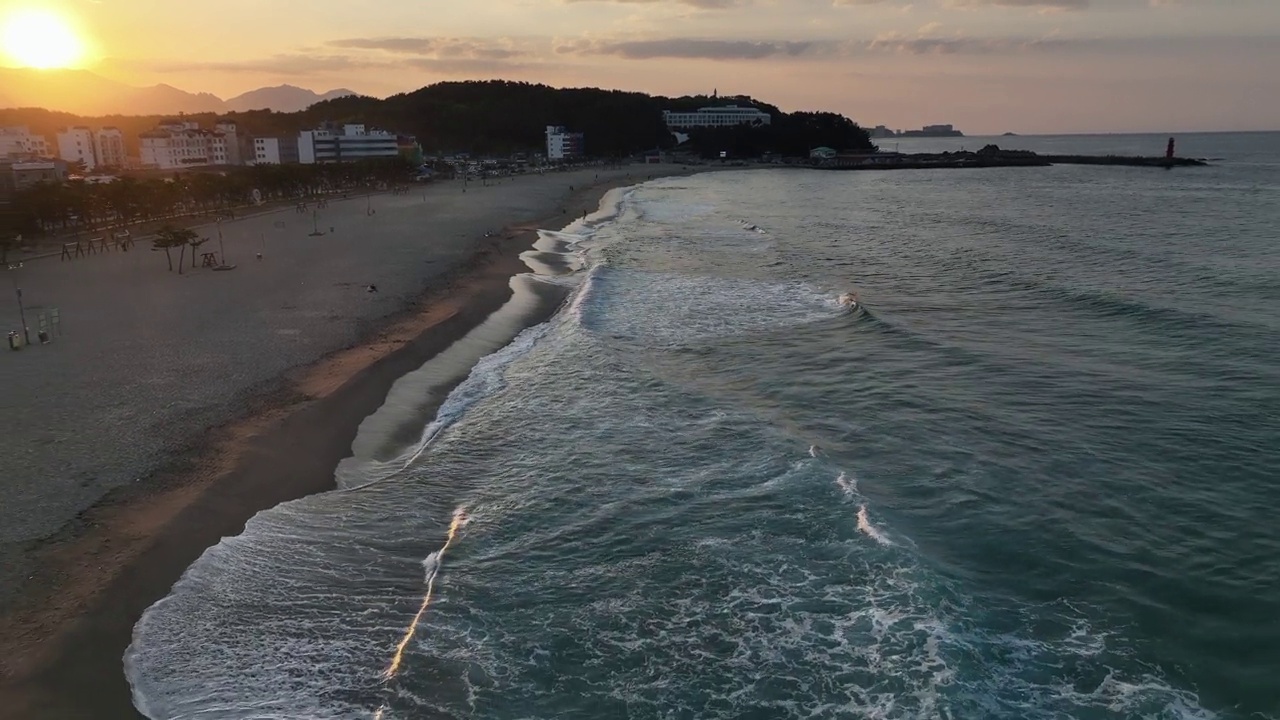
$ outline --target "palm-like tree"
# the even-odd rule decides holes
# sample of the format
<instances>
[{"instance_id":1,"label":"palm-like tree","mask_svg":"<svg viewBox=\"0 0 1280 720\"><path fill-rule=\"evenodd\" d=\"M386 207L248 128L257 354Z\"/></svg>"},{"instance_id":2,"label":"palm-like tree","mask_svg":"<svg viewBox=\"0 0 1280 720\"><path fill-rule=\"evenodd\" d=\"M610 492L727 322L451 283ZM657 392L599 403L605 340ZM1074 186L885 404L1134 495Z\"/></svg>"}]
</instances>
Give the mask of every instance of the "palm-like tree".
<instances>
[{"instance_id":1,"label":"palm-like tree","mask_svg":"<svg viewBox=\"0 0 1280 720\"><path fill-rule=\"evenodd\" d=\"M189 229L165 225L157 233L153 243L154 247L164 249L168 263L168 270L173 271L173 263L170 251L173 247L179 247L181 250L177 272L182 273L182 265L185 254L185 248L194 240L198 239L198 234Z\"/></svg>"}]
</instances>

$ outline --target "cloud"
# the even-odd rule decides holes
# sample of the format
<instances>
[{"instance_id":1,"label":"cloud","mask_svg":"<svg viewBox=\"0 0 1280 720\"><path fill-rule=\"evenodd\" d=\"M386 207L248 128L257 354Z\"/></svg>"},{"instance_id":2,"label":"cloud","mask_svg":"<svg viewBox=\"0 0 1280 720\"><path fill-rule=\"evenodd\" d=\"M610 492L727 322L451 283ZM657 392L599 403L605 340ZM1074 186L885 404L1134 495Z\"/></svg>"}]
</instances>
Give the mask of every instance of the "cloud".
<instances>
[{"instance_id":1,"label":"cloud","mask_svg":"<svg viewBox=\"0 0 1280 720\"><path fill-rule=\"evenodd\" d=\"M769 41L723 40L682 38L618 41L570 41L560 44L555 51L562 54L595 55L610 55L635 60L667 58L722 60L755 60L781 56L799 56L814 48L816 43L809 41Z\"/></svg>"},{"instance_id":2,"label":"cloud","mask_svg":"<svg viewBox=\"0 0 1280 720\"><path fill-rule=\"evenodd\" d=\"M664 3L677 4L707 10L718 10L746 5L751 0L562 0L566 3L597 2L604 2L620 4L655 4Z\"/></svg>"},{"instance_id":3,"label":"cloud","mask_svg":"<svg viewBox=\"0 0 1280 720\"><path fill-rule=\"evenodd\" d=\"M378 37L374 38L350 38L331 41L326 44L330 47L345 49L382 51L388 53L444 58L501 60L528 54L525 50L517 47L515 42L507 39L440 37Z\"/></svg>"},{"instance_id":4,"label":"cloud","mask_svg":"<svg viewBox=\"0 0 1280 720\"><path fill-rule=\"evenodd\" d=\"M987 38L962 36L942 37L928 35L910 36L894 33L885 33L865 45L865 50L876 53L890 53L920 55L940 55L963 54L971 55L1010 54L1069 48L1082 42L1059 38Z\"/></svg>"},{"instance_id":5,"label":"cloud","mask_svg":"<svg viewBox=\"0 0 1280 720\"><path fill-rule=\"evenodd\" d=\"M1018 8L1029 8L1064 11L1069 10L1081 10L1089 8L1091 0L944 0L944 6L958 8L993 7Z\"/></svg>"},{"instance_id":6,"label":"cloud","mask_svg":"<svg viewBox=\"0 0 1280 720\"><path fill-rule=\"evenodd\" d=\"M1090 0L939 0L936 4L944 8L958 9L993 8L1021 8L1038 9L1042 11L1055 11L1082 10L1090 7ZM907 3L900 0L832 0L832 5L837 7L862 6L893 4L905 9L913 7L913 3ZM1166 4L1174 0L1148 0L1152 5Z\"/></svg>"}]
</instances>

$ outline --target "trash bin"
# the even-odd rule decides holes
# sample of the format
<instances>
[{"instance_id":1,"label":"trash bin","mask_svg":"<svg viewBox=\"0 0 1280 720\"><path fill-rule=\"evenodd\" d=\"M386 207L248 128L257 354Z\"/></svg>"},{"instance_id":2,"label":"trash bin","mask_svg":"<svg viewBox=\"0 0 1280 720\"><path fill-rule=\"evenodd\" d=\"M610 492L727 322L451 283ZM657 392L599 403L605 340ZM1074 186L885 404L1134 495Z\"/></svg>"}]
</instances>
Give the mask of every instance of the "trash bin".
<instances>
[{"instance_id":1,"label":"trash bin","mask_svg":"<svg viewBox=\"0 0 1280 720\"><path fill-rule=\"evenodd\" d=\"M11 331L8 335L8 343L11 350L19 350L21 347L21 337L16 331Z\"/></svg>"},{"instance_id":2,"label":"trash bin","mask_svg":"<svg viewBox=\"0 0 1280 720\"><path fill-rule=\"evenodd\" d=\"M41 330L38 333L38 339L41 344L49 344L49 335L47 331Z\"/></svg>"}]
</instances>

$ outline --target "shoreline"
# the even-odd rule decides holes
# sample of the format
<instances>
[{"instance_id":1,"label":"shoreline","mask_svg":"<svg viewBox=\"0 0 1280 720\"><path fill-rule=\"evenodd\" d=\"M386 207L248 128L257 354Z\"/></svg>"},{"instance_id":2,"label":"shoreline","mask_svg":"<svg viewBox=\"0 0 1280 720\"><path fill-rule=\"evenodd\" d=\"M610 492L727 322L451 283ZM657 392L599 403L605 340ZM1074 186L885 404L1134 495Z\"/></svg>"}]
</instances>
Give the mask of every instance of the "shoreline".
<instances>
[{"instance_id":1,"label":"shoreline","mask_svg":"<svg viewBox=\"0 0 1280 720\"><path fill-rule=\"evenodd\" d=\"M361 422L381 406L393 384L471 332L512 298L511 277L529 270L519 255L532 248L538 228L558 227L596 209L609 189L645 181L642 170L632 179L614 178L575 190L561 211L536 223L508 226L494 238L478 239L470 256L447 274L441 289L428 291L356 343L285 374L281 388L200 439L177 467L161 468L138 487L120 488L81 514L71 526L38 545L38 570L21 588L17 601L0 620L0 718L138 717L121 661L140 613L164 596L192 562L224 537L239 534L252 515L284 502L333 489L335 467L348 455ZM544 322L560 307L560 300L552 297L539 305L528 325ZM666 167L652 177L692 174L698 170ZM443 389L445 394L471 371L469 367Z\"/></svg>"}]
</instances>

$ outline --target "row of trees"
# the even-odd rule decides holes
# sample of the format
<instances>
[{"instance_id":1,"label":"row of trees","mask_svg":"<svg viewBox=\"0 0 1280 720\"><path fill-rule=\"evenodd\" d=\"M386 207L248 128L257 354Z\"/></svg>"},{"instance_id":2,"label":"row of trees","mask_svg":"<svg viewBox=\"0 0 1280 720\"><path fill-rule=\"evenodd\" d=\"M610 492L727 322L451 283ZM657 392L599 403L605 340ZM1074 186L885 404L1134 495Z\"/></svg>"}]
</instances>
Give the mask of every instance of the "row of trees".
<instances>
[{"instance_id":1,"label":"row of trees","mask_svg":"<svg viewBox=\"0 0 1280 720\"><path fill-rule=\"evenodd\" d=\"M34 234L72 230L93 231L182 216L223 212L260 202L308 198L320 194L388 186L411 181L415 170L406 159L369 159L349 164L299 165L267 165L231 168L218 172L179 173L169 177L122 177L112 182L99 184L76 180L60 183L39 183L16 192L7 214L0 219L0 239L20 233Z\"/></svg>"}]
</instances>

